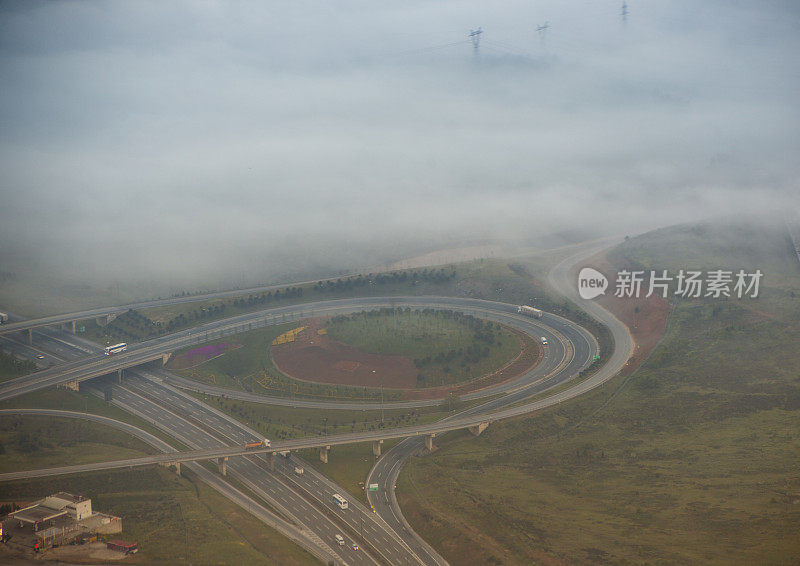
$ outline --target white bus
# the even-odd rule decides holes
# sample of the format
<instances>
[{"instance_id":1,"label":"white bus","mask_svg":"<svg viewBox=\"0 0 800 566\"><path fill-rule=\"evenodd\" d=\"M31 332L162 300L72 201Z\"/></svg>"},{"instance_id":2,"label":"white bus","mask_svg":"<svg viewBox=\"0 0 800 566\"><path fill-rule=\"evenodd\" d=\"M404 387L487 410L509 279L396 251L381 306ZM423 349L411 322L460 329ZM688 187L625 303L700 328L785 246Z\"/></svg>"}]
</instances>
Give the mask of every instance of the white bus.
<instances>
[{"instance_id":1,"label":"white bus","mask_svg":"<svg viewBox=\"0 0 800 566\"><path fill-rule=\"evenodd\" d=\"M104 351L106 355L110 355L115 353L119 353L124 351L128 348L126 343L120 343L115 345L106 347Z\"/></svg>"},{"instance_id":2,"label":"white bus","mask_svg":"<svg viewBox=\"0 0 800 566\"><path fill-rule=\"evenodd\" d=\"M333 493L333 500L336 505L342 509L348 509L349 505L347 500L345 499L340 495L335 493L334 495Z\"/></svg>"},{"instance_id":3,"label":"white bus","mask_svg":"<svg viewBox=\"0 0 800 566\"><path fill-rule=\"evenodd\" d=\"M522 306L518 306L518 313L535 318L542 318L543 312L539 309L530 306L524 305L520 305Z\"/></svg>"}]
</instances>

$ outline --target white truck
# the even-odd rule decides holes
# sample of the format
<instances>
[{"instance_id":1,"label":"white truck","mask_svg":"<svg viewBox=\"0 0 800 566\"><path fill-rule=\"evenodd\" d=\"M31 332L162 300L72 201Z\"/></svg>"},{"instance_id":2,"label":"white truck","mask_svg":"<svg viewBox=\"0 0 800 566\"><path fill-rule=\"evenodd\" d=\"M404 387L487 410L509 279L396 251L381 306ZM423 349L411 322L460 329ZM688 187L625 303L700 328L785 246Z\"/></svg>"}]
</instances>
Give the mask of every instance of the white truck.
<instances>
[{"instance_id":1,"label":"white truck","mask_svg":"<svg viewBox=\"0 0 800 566\"><path fill-rule=\"evenodd\" d=\"M542 318L543 312L539 309L530 306L524 305L520 305L522 306L518 306L518 314L522 314L528 316L539 319Z\"/></svg>"},{"instance_id":2,"label":"white truck","mask_svg":"<svg viewBox=\"0 0 800 566\"><path fill-rule=\"evenodd\" d=\"M0 312L0 324L4 324L4 323L8 322L9 317L8 316L6 313Z\"/></svg>"}]
</instances>

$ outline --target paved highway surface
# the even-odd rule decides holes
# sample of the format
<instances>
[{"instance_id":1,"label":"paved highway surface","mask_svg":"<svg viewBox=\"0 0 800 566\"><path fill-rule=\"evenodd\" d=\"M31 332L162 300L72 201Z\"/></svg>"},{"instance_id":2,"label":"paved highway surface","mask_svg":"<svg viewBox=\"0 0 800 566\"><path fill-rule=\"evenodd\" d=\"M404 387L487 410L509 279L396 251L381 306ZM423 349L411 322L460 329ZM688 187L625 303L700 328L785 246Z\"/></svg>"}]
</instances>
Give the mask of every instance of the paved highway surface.
<instances>
[{"instance_id":1,"label":"paved highway surface","mask_svg":"<svg viewBox=\"0 0 800 566\"><path fill-rule=\"evenodd\" d=\"M617 373L629 356L632 342L625 326L593 302L582 305L610 327L617 346L615 353L595 375L554 396L509 408L513 404L571 378L589 363L597 348L593 338L580 327L547 314L544 328L531 319L516 316L514 306L465 299L443 298L400 297L334 301L285 307L211 323L203 329L196 329L194 338L187 335L166 337L157 344L148 344L148 355L153 355L166 345L174 349L180 340L197 341L202 333L243 330L259 323L270 324L270 316L300 316L344 312L379 306L428 306L438 304L446 308L472 309L476 315L525 328L535 336L546 335L552 344L542 364L523 378L503 385L504 395L441 422L409 429L324 437L276 443L275 448L280 450L385 438L436 433L518 415L571 398L599 385ZM354 504L360 534L365 516L376 533L365 533L373 544L373 552L396 543L397 550L388 561L400 564L410 563L443 564L443 559L411 531L399 511L392 489L402 462L422 444L422 437L407 439L385 455L371 471L369 483L380 483L381 492L368 494L382 520ZM160 396L171 389L149 379L130 383L130 377L124 387L115 387L115 400L142 414L150 410L153 421L160 419L169 422L170 432L197 450L190 454L166 455L149 461L180 461L245 454L241 448L225 448L231 441L252 439L255 433L231 430L224 434L219 433L228 425L203 423L179 418L165 417L163 404L152 403L153 387L163 387L156 394ZM316 508L306 519L316 525L325 524L324 509L326 493L318 484L309 490L301 485L293 485L303 495L293 494ZM570 267L596 251L592 250L559 265L551 274L551 280L571 298L576 295L567 279ZM271 474L261 473L261 477L283 473L282 484L302 482L306 479L293 474L293 458L285 461L279 457ZM263 457L248 453L246 457L229 460L229 470L251 482L256 475L248 476L242 462L262 462L262 466L269 466ZM335 408L348 404L310 401L308 406ZM181 408L188 415L202 414L205 409L192 406ZM170 390L182 400L174 399L177 407L191 398L174 390ZM126 466L144 463L146 459L132 459L119 464ZM388 538L379 540L377 532L383 532ZM104 468L115 467L116 463L103 463ZM64 473L66 467L47 472ZM340 522L351 530L355 524ZM329 511L337 511L328 499ZM335 530L337 524L328 519ZM206 406L192 399L200 407Z\"/></svg>"},{"instance_id":2,"label":"paved highway surface","mask_svg":"<svg viewBox=\"0 0 800 566\"><path fill-rule=\"evenodd\" d=\"M262 286L240 289L203 293L187 296L148 300L121 305L110 306L69 313L65 313L25 320L14 320L0 325L0 335L48 326L54 326L80 320L85 320L123 313L131 309L135 310L204 301L212 299L233 297L260 293L277 289L312 284L334 278L343 278L364 273L356 272L351 274L337 275L299 282L275 285ZM584 244L574 244L536 252L541 255L547 255L560 252L573 247L579 247ZM369 270L376 273L385 272L384 268L376 268Z\"/></svg>"},{"instance_id":3,"label":"paved highway surface","mask_svg":"<svg viewBox=\"0 0 800 566\"><path fill-rule=\"evenodd\" d=\"M602 384L619 372L633 353L634 344L627 327L612 314L594 302L582 300L578 295L576 282L572 278L574 268L606 248L606 244L591 247L562 261L548 274L552 287L586 310L610 329L615 345L614 351L609 359L593 376L560 394L529 405L533 410L572 398ZM399 443L379 459L370 471L365 484L378 484L378 492L367 492L368 499L377 512L398 532L413 536L417 541L409 543L417 553L438 564L445 564L444 559L413 530L403 516L394 492L394 488L403 465L410 456L424 450L423 440L417 437L410 437ZM512 399L500 398L470 409L460 414L479 414L499 405L514 403ZM553 387L558 383L541 382L536 387L543 390Z\"/></svg>"},{"instance_id":4,"label":"paved highway surface","mask_svg":"<svg viewBox=\"0 0 800 566\"><path fill-rule=\"evenodd\" d=\"M196 476L221 494L248 511L265 524L275 529L307 549L325 562L339 557L331 550L327 551L319 545L319 540L312 532L304 530L276 515L260 503L234 487L218 475L211 472L198 463L187 463L186 465ZM64 418L76 418L95 422L121 430L138 438L162 452L175 452L176 449L157 437L128 423L98 415L70 411L46 409L2 409L0 415L41 415Z\"/></svg>"},{"instance_id":5,"label":"paved highway surface","mask_svg":"<svg viewBox=\"0 0 800 566\"><path fill-rule=\"evenodd\" d=\"M537 336L546 335L551 343L543 360L534 371L521 378L502 385L504 390L515 390L514 399L521 399L532 394L531 384L548 382L554 376L563 379L573 376L588 363L596 349L593 338L580 327L557 317L549 317L543 321L559 329L551 328L534 319L518 316L514 306L480 301L464 300L474 314L515 326ZM151 399L163 400L170 397L164 393L170 389L161 386L161 391L153 391L154 383L136 382L136 372L129 370L124 387L114 387L114 402L126 409L151 421L193 448L223 447L233 441L241 444L254 439L253 432L246 436L236 435L232 423L219 423L210 427L208 415L201 417L201 423L197 423L196 417L208 411L207 407L191 398L173 399L173 403L195 419L180 418L169 410L163 411ZM398 540L394 530L381 521L377 522L387 538L383 541L370 531L376 522L376 517L354 501L352 509L358 513L358 534L362 534L366 515L366 539L361 539L362 545L376 549L372 552L388 553L383 558L391 563L440 563L440 558L428 549L419 545L415 537L404 527L400 532L405 541ZM252 468L242 470L243 464L239 461L252 461L251 457L231 460L228 465L231 473L269 501L277 508L287 510L286 505L269 498L283 487L263 485L268 475L256 473ZM315 514L314 509L304 509L307 513L301 517L286 514L302 525L312 524L322 537L338 534L334 525L326 526L326 518ZM448 308L467 308L459 300L436 298L410 302L400 299L373 301L371 306L406 304L424 306L445 302ZM308 447L354 441L351 434L349 438L327 437L304 442ZM326 505L332 507L332 494L309 490L304 492L317 500L317 506ZM351 303L336 306L336 311L361 309L364 305ZM222 439L207 430L222 431L227 427L227 437ZM367 435L366 439L389 437L392 432ZM78 472L92 469L93 464L72 468ZM179 461L174 455L160 458L162 462ZM132 387L152 390L138 396ZM303 503L296 499L291 508L301 508ZM66 469L58 468L49 473L64 473ZM290 448L276 443L276 448ZM351 533L355 528L355 524L349 524ZM124 466L132 465L133 461L127 461ZM296 441L292 446L299 447Z\"/></svg>"},{"instance_id":6,"label":"paved highway surface","mask_svg":"<svg viewBox=\"0 0 800 566\"><path fill-rule=\"evenodd\" d=\"M345 492L311 468L304 474L298 476L284 458L269 454L228 460L228 473L267 496L270 503L297 522L312 528L331 545L335 534L351 535L359 538L360 545L390 564L414 564L419 563L399 538L374 514L355 500L347 511L339 509L333 504L333 494ZM239 445L259 439L258 433L222 412L201 402L185 393L160 383L160 379L148 372L132 372L123 385L113 387L114 402L127 410L152 420L154 424L193 447ZM343 554L342 558L352 562L352 548L334 548ZM248 469L242 468L242 462L255 464L256 468ZM298 494L286 489L287 485ZM337 526L331 529L330 521Z\"/></svg>"},{"instance_id":7,"label":"paved highway surface","mask_svg":"<svg viewBox=\"0 0 800 566\"><path fill-rule=\"evenodd\" d=\"M232 419L191 398L187 398L131 372L124 385L113 387L113 403L149 422L194 449L214 449L234 443L241 444L255 440L256 436ZM305 531L314 533L316 543L337 555L339 561L349 564L377 564L377 560L364 551L356 552L348 547L341 547L335 543L335 535L342 532L339 521L310 501L287 487L278 474L272 472L264 456L251 455L246 457L230 459L227 463L227 473L267 502L285 518ZM394 550L390 535L386 535L380 542L388 549ZM403 552L396 542L397 552ZM395 561L391 563L404 564L408 562ZM332 507L332 500L326 506ZM340 513L348 514L349 510Z\"/></svg>"},{"instance_id":8,"label":"paved highway surface","mask_svg":"<svg viewBox=\"0 0 800 566\"><path fill-rule=\"evenodd\" d=\"M98 354L85 359L62 364L0 384L0 401L54 385L89 379L158 359L164 355L190 345L268 325L278 324L286 320L300 320L304 317L353 312L368 308L375 308L387 306L430 308L447 308L495 319L502 316L512 324L527 317L515 316L517 306L487 301L447 297L378 297L372 298L331 300L269 309L211 322L197 327L129 346L127 351L109 356ZM545 314L541 324L533 319L527 319L530 333L537 327L545 337L551 329L559 331L566 327L576 327L575 324L554 315ZM531 380L527 374L513 382L464 396L465 399L477 398L517 387ZM325 408L345 408L345 403L323 401L303 401L302 406ZM420 406L420 402L395 402L383 404L384 408L403 408ZM349 403L348 408L363 408L365 404ZM297 407L302 402L296 401Z\"/></svg>"}]
</instances>

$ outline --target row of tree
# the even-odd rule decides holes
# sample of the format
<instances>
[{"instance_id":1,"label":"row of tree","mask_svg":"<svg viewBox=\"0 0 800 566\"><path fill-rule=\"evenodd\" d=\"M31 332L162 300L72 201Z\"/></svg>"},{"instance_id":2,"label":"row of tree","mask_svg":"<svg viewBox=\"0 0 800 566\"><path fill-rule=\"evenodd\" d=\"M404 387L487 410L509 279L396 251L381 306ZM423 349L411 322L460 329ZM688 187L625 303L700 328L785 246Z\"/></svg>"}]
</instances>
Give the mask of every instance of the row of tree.
<instances>
[{"instance_id":1,"label":"row of tree","mask_svg":"<svg viewBox=\"0 0 800 566\"><path fill-rule=\"evenodd\" d=\"M389 273L369 274L365 275L361 274L342 278L319 281L314 285L313 290L320 292L332 292L374 285L381 286L394 283L408 283L415 285L425 282L434 283L444 283L456 278L456 272L454 268L442 269L426 269L419 271L394 271Z\"/></svg>"}]
</instances>

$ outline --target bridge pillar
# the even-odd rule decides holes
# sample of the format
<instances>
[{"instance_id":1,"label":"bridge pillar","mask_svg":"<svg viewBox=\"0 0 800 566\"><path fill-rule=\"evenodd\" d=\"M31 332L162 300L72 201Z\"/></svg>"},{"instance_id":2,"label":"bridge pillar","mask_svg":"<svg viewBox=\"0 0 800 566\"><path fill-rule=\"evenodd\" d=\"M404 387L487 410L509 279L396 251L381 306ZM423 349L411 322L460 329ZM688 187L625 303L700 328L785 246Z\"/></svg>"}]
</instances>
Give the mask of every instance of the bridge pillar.
<instances>
[{"instance_id":1,"label":"bridge pillar","mask_svg":"<svg viewBox=\"0 0 800 566\"><path fill-rule=\"evenodd\" d=\"M106 326L115 319L117 315L112 313L95 318L97 324L102 327Z\"/></svg>"},{"instance_id":2,"label":"bridge pillar","mask_svg":"<svg viewBox=\"0 0 800 566\"><path fill-rule=\"evenodd\" d=\"M320 461L324 463L328 463L328 454L330 450L330 445L326 446L320 447L319 452Z\"/></svg>"},{"instance_id":3,"label":"bridge pillar","mask_svg":"<svg viewBox=\"0 0 800 566\"><path fill-rule=\"evenodd\" d=\"M274 471L275 467L275 453L273 452L269 452L265 454L268 469Z\"/></svg>"},{"instance_id":4,"label":"bridge pillar","mask_svg":"<svg viewBox=\"0 0 800 566\"><path fill-rule=\"evenodd\" d=\"M33 337L32 339L33 333L33 329L31 328L29 328L27 332L28 332L28 341L29 345L32 345L33 343Z\"/></svg>"},{"instance_id":5,"label":"bridge pillar","mask_svg":"<svg viewBox=\"0 0 800 566\"><path fill-rule=\"evenodd\" d=\"M169 352L162 355L162 367L165 366L171 357L172 356L172 352Z\"/></svg>"},{"instance_id":6,"label":"bridge pillar","mask_svg":"<svg viewBox=\"0 0 800 566\"><path fill-rule=\"evenodd\" d=\"M227 476L227 465L228 457L226 456L224 457L218 458L217 462L218 464L219 473L223 476Z\"/></svg>"},{"instance_id":7,"label":"bridge pillar","mask_svg":"<svg viewBox=\"0 0 800 566\"><path fill-rule=\"evenodd\" d=\"M471 427L469 427L469 431L475 436L479 436L488 426L489 424L487 421Z\"/></svg>"},{"instance_id":8,"label":"bridge pillar","mask_svg":"<svg viewBox=\"0 0 800 566\"><path fill-rule=\"evenodd\" d=\"M434 447L433 442L433 438L435 437L435 433L431 433L433 434L426 435L425 438L425 445L427 450L429 451L433 451Z\"/></svg>"},{"instance_id":9,"label":"bridge pillar","mask_svg":"<svg viewBox=\"0 0 800 566\"><path fill-rule=\"evenodd\" d=\"M164 467L169 468L173 466L175 467L175 471L178 476L181 476L181 466L180 462L165 462L160 464L160 465Z\"/></svg>"},{"instance_id":10,"label":"bridge pillar","mask_svg":"<svg viewBox=\"0 0 800 566\"><path fill-rule=\"evenodd\" d=\"M117 371L118 377L118 382L121 384L123 380L123 368L119 368Z\"/></svg>"},{"instance_id":11,"label":"bridge pillar","mask_svg":"<svg viewBox=\"0 0 800 566\"><path fill-rule=\"evenodd\" d=\"M381 455L381 445L382 445L384 441L382 440L375 440L377 441L373 441L372 446L373 455L378 459Z\"/></svg>"},{"instance_id":12,"label":"bridge pillar","mask_svg":"<svg viewBox=\"0 0 800 566\"><path fill-rule=\"evenodd\" d=\"M72 320L71 323L71 332L74 336L76 333L76 320Z\"/></svg>"}]
</instances>

